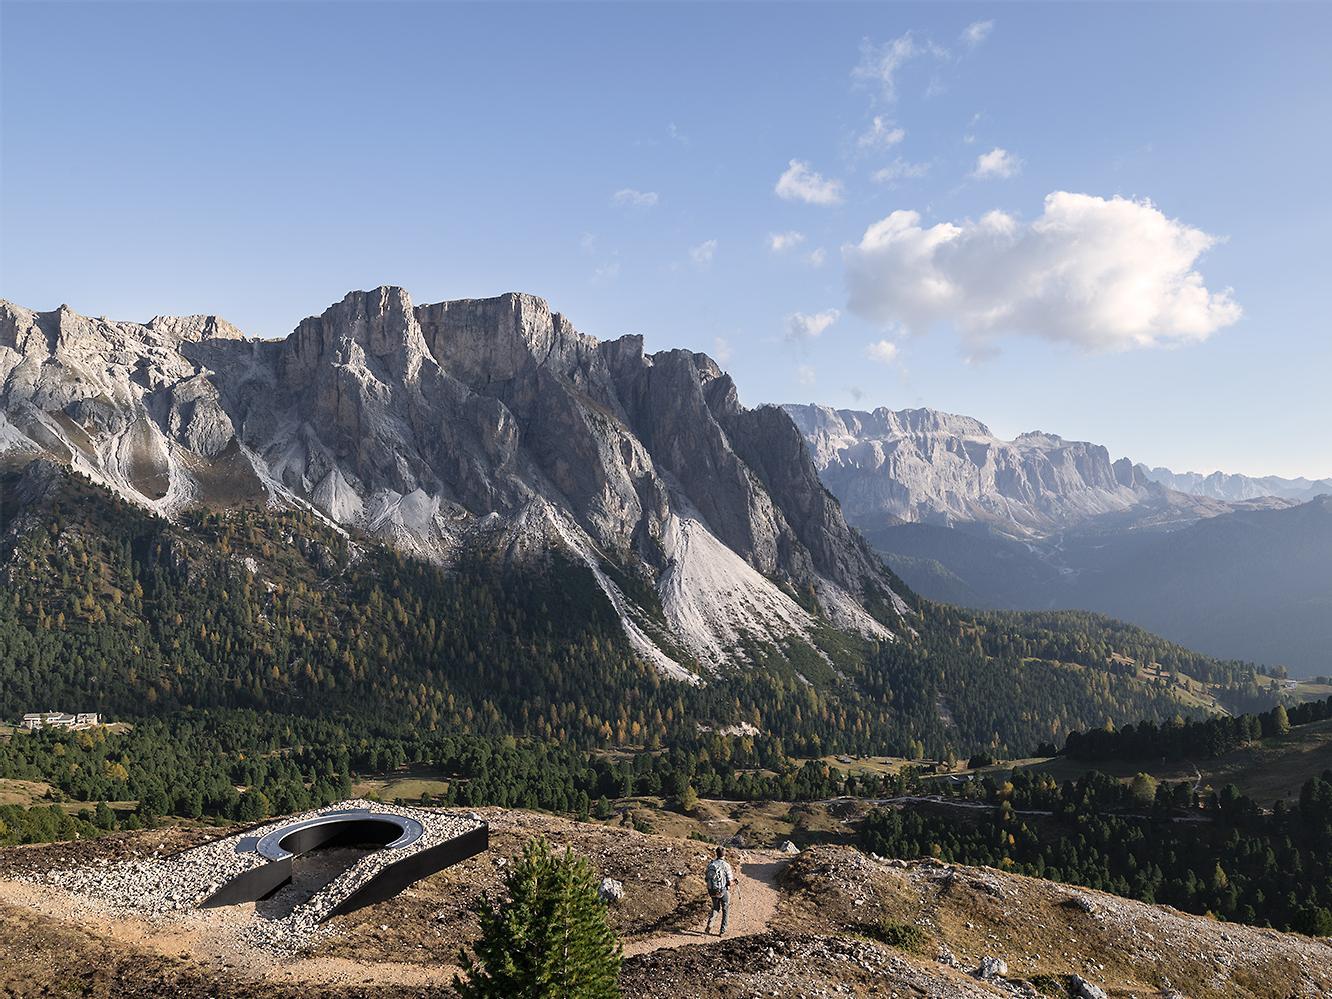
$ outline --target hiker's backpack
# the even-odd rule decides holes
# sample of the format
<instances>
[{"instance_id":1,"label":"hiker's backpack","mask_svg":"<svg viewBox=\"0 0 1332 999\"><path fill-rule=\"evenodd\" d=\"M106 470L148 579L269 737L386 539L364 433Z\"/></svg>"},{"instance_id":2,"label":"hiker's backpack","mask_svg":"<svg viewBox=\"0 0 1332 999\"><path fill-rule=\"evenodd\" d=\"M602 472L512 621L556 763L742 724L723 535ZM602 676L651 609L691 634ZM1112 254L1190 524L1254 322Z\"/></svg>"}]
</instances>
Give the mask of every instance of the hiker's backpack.
<instances>
[{"instance_id":1,"label":"hiker's backpack","mask_svg":"<svg viewBox=\"0 0 1332 999\"><path fill-rule=\"evenodd\" d=\"M706 886L710 894L715 897L723 895L728 887L728 880L725 861L718 859L709 864L705 876Z\"/></svg>"}]
</instances>

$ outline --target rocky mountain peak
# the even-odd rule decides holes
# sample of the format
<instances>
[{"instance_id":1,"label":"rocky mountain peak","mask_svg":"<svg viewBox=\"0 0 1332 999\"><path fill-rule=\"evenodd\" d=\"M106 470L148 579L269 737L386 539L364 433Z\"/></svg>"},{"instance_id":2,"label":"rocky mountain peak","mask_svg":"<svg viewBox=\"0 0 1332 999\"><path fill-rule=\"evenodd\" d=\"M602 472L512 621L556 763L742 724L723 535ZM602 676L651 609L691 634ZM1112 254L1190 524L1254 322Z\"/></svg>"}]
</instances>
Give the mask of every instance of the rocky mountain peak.
<instances>
[{"instance_id":1,"label":"rocky mountain peak","mask_svg":"<svg viewBox=\"0 0 1332 999\"><path fill-rule=\"evenodd\" d=\"M188 316L156 316L147 324L147 328L164 336L183 341L198 342L217 339L232 340L245 340L245 334L222 317L214 315L190 315Z\"/></svg>"},{"instance_id":2,"label":"rocky mountain peak","mask_svg":"<svg viewBox=\"0 0 1332 999\"><path fill-rule=\"evenodd\" d=\"M775 408L745 410L728 375L708 356L678 349L644 356L641 336L603 342L581 333L541 297L517 293L415 306L405 289L387 286L350 293L279 341L247 340L217 317L159 317L141 326L0 306L0 450L11 456L46 455L169 517L194 504L275 503L310 508L340 527L377 537L412 554L446 563L480 549L514 563L559 550L588 566L615 608L636 650L671 676L716 667L754 639L811 642L819 618L878 639L893 636L863 608L867 592L906 611L891 574L846 523L837 503L823 487L789 416ZM818 608L796 603L795 594L812 594Z\"/></svg>"},{"instance_id":3,"label":"rocky mountain peak","mask_svg":"<svg viewBox=\"0 0 1332 999\"><path fill-rule=\"evenodd\" d=\"M350 292L338 303L328 308L320 316L304 319L284 343L284 374L290 387L297 390L304 388L319 377L320 372L336 365L383 364L394 378L406 379L415 372L427 350L409 295L401 288L382 286L371 291Z\"/></svg>"},{"instance_id":4,"label":"rocky mountain peak","mask_svg":"<svg viewBox=\"0 0 1332 999\"><path fill-rule=\"evenodd\" d=\"M534 295L511 292L492 298L448 301L420 307L416 312L433 356L445 368L468 384L508 380L528 365L543 365L566 373L580 366L597 347L597 340L579 333L565 317L551 310L546 300Z\"/></svg>"}]
</instances>

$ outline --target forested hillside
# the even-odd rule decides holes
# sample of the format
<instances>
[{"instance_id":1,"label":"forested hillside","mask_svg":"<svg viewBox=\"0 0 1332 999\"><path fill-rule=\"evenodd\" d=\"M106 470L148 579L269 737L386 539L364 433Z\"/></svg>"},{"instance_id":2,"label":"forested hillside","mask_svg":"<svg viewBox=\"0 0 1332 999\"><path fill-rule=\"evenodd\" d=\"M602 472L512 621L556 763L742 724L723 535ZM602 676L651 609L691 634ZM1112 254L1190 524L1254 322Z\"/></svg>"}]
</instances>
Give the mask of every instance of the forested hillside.
<instances>
[{"instance_id":1,"label":"forested hillside","mask_svg":"<svg viewBox=\"0 0 1332 999\"><path fill-rule=\"evenodd\" d=\"M259 509L187 513L178 524L148 514L78 477L59 472L39 500L7 506L4 594L0 607L0 715L53 707L100 711L120 718L167 717L204 708L246 708L304 717L348 716L374 722L387 731L410 729L559 740L576 746L661 746L691 739L702 725L751 724L796 756L836 751L917 756L1019 750L1112 720L1165 719L1194 712L1166 684L1139 679L1122 658L1153 659L1197 679L1241 684L1249 667L1194 655L1132 628L1091 616L972 615L922 602L906 639L876 644L825 626L819 656L803 645L751 644L752 664L698 687L665 679L631 654L613 610L585 567L552 556L543 571L515 573L479 557L449 573L341 532L308 513Z\"/></svg>"},{"instance_id":2,"label":"forested hillside","mask_svg":"<svg viewBox=\"0 0 1332 999\"><path fill-rule=\"evenodd\" d=\"M1332 886L1327 859L1332 842L1332 771L1306 781L1296 808L1279 801L1269 814L1230 784L1217 794L1199 795L1187 783L1159 784L1144 773L1129 784L1095 771L1061 785L1047 775L1021 771L1002 784L969 785L953 793L991 805L993 809L877 810L866 819L861 836L865 848L889 856L934 856L951 863L984 865L1091 887L1225 919L1324 936L1332 932Z\"/></svg>"}]
</instances>

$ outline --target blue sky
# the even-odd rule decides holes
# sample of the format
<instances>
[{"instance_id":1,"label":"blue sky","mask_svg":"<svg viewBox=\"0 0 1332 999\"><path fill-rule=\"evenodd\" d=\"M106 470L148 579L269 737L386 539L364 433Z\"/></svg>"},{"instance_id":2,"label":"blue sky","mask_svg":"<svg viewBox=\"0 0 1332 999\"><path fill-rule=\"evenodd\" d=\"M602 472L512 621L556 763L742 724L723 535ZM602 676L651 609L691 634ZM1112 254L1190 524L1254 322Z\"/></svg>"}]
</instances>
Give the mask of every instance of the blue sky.
<instances>
[{"instance_id":1,"label":"blue sky","mask_svg":"<svg viewBox=\"0 0 1332 999\"><path fill-rule=\"evenodd\" d=\"M1005 437L1035 428L1105 443L1114 455L1183 469L1332 476L1332 340L1327 319L1332 5L786 5L96 4L3 4L0 294L27 306L143 320L156 313L217 312L254 335L280 336L351 289L401 283L420 302L521 290L542 294L586 332L605 337L639 331L652 349L681 346L713 353L735 376L744 402L815 401L856 408L930 406L977 416Z\"/></svg>"}]
</instances>

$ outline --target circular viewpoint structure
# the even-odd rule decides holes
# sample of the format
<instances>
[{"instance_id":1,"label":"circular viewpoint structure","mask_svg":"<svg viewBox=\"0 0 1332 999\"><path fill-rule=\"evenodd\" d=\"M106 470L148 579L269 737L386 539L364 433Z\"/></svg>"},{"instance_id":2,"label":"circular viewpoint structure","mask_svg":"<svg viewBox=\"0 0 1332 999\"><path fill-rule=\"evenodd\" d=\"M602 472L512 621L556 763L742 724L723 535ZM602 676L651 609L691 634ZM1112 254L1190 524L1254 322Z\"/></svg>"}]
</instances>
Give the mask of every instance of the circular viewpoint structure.
<instances>
[{"instance_id":1,"label":"circular viewpoint structure","mask_svg":"<svg viewBox=\"0 0 1332 999\"><path fill-rule=\"evenodd\" d=\"M389 898L410 885L488 849L489 825L477 817L376 805L368 802L352 802L261 826L246 835L234 837L237 871L198 903L204 908L262 900L292 881L293 862L303 854L322 848L370 845L376 847L335 882L339 895L320 908L319 922Z\"/></svg>"}]
</instances>

